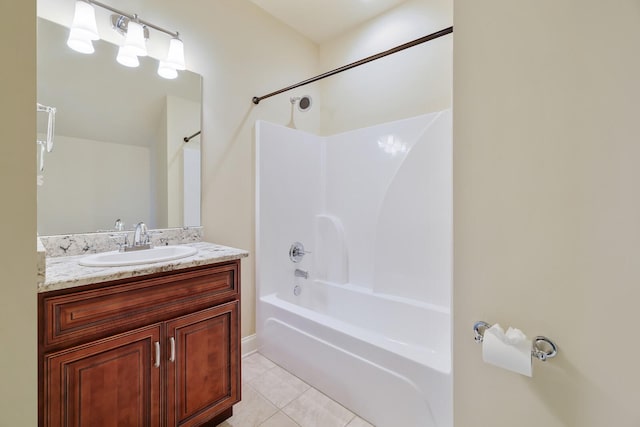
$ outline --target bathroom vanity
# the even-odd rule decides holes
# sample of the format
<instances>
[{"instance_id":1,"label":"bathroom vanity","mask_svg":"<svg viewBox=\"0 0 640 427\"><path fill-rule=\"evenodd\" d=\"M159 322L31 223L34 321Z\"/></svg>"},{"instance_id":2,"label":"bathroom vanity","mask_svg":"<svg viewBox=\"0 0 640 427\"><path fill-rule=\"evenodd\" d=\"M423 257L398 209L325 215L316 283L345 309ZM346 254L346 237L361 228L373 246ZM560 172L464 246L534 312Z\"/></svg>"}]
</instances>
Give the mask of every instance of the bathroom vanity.
<instances>
[{"instance_id":1,"label":"bathroom vanity","mask_svg":"<svg viewBox=\"0 0 640 427\"><path fill-rule=\"evenodd\" d=\"M106 425L131 426L183 426L216 425L232 415L232 405L240 401L240 258L246 256L246 252L201 242L192 245L200 249L197 256L170 262L119 267L114 269L83 267L77 263L81 256L62 257L48 261L46 274L60 277L65 270L69 280L46 280L38 296L40 425L45 427Z\"/></svg>"}]
</instances>

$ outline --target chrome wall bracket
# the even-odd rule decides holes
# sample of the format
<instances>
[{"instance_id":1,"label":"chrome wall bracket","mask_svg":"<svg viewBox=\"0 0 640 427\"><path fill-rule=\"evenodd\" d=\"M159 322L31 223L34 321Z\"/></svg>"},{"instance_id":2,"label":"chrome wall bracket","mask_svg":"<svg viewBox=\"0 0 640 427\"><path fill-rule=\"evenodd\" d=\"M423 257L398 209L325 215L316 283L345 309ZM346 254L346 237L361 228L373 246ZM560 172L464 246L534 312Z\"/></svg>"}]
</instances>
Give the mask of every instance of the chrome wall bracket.
<instances>
[{"instance_id":1,"label":"chrome wall bracket","mask_svg":"<svg viewBox=\"0 0 640 427\"><path fill-rule=\"evenodd\" d=\"M128 25L131 20L129 17L123 15L117 14L112 14L110 18L112 27L114 31L118 32L121 36L126 36L127 31L128 29ZM149 40L149 28L143 24L143 32L145 40Z\"/></svg>"}]
</instances>

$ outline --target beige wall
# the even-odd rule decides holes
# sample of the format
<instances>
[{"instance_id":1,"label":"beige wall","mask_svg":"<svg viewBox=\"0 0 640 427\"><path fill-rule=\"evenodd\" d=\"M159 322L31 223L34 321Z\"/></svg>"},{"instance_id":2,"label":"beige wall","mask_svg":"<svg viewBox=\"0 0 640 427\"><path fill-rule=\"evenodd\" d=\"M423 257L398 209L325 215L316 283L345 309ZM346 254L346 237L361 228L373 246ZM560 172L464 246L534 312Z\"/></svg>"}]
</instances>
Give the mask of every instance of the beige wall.
<instances>
[{"instance_id":1,"label":"beige wall","mask_svg":"<svg viewBox=\"0 0 640 427\"><path fill-rule=\"evenodd\" d=\"M35 252L36 220L36 152L35 148L36 132L35 112L36 94L36 58L35 1L6 2L0 2L0 14L11 17L0 30L0 55L3 65L0 104L0 169L1 173L0 186L2 237L0 248L0 346L0 426L35 426L37 413L37 357Z\"/></svg>"},{"instance_id":2,"label":"beige wall","mask_svg":"<svg viewBox=\"0 0 640 427\"><path fill-rule=\"evenodd\" d=\"M167 135L166 142L167 162L164 167L167 171L167 187L168 227L181 227L184 223L184 149L185 143L183 139L186 135L191 135L199 130L201 106L202 104L170 95L166 100L167 105L166 109Z\"/></svg>"},{"instance_id":3,"label":"beige wall","mask_svg":"<svg viewBox=\"0 0 640 427\"><path fill-rule=\"evenodd\" d=\"M640 3L636 0L605 2L599 0L522 2L455 0L454 103L454 329L455 427L604 426L628 427L640 425L640 369L637 362L640 351L635 314L640 300L640 166L638 103L640 96ZM481 348L473 342L471 328L475 319L514 325L530 335L543 334L555 339L560 348L559 357L544 364L536 361L532 380L481 363Z\"/></svg>"},{"instance_id":4,"label":"beige wall","mask_svg":"<svg viewBox=\"0 0 640 427\"><path fill-rule=\"evenodd\" d=\"M202 122L203 184L202 222L207 240L254 251L254 208L253 125L258 118L287 125L291 113L289 97L310 94L314 100L314 107L307 113L294 112L295 126L306 131L328 134L420 114L449 107L451 103L451 36L382 61L326 80L327 85L313 84L263 101L256 107L250 101L253 96L264 94L333 68L451 25L451 6L448 0L414 0L322 46L322 55L318 46L279 22L248 1L224 0L213 2L202 0L190 2L188 8L168 0L141 0L136 10L145 19L166 27L179 29L184 40L188 68L203 75L203 115ZM242 335L247 336L255 332L255 310L254 259L243 259L243 280ZM112 0L112 6L129 9L125 0ZM415 91L416 86L423 87L427 80L429 87ZM321 131L321 112L325 123ZM150 51L157 52L157 42ZM386 35L373 37L378 31ZM63 8L53 7L62 14ZM40 0L48 4L55 0Z\"/></svg>"},{"instance_id":5,"label":"beige wall","mask_svg":"<svg viewBox=\"0 0 640 427\"><path fill-rule=\"evenodd\" d=\"M205 230L205 240L249 250L252 256L242 261L242 337L255 333L254 220L253 126L256 120L261 119L283 124L288 123L290 118L289 97L308 92L319 101L317 89L283 94L269 99L256 106L251 101L252 97L265 94L317 74L317 46L261 10L250 1L226 0L193 0L186 4L170 0L139 0L133 6L129 0L110 0L109 5L126 11L137 12L143 19L171 30L178 29L184 42L187 68L203 76L202 158L202 224ZM74 4L57 0L39 0L51 20L70 24ZM318 132L319 127L319 108L303 115L298 113L295 118L299 129ZM149 46L150 56L163 56L168 38L152 31ZM110 34L110 29L101 27L103 22L99 21L100 34Z\"/></svg>"},{"instance_id":6,"label":"beige wall","mask_svg":"<svg viewBox=\"0 0 640 427\"><path fill-rule=\"evenodd\" d=\"M319 106L322 112L322 135L328 135L445 109L451 107L452 73L452 35L447 36L406 50L325 79L320 82L322 102ZM322 71L328 71L378 53L448 27L453 23L452 0L410 0L401 5L329 41L322 43L320 47L320 62Z\"/></svg>"},{"instance_id":7,"label":"beige wall","mask_svg":"<svg viewBox=\"0 0 640 427\"><path fill-rule=\"evenodd\" d=\"M43 184L37 188L38 218L38 232L42 235L68 234L71 230L78 232L90 232L112 229L115 219L120 218L129 229L140 219L149 217L151 202L151 174L150 151L148 147L130 145L65 136L58 132L54 139L54 151L45 154L44 172L37 172L43 176Z\"/></svg>"},{"instance_id":8,"label":"beige wall","mask_svg":"<svg viewBox=\"0 0 640 427\"><path fill-rule=\"evenodd\" d=\"M315 101L308 113L293 112L297 128L316 133L329 134L451 107L452 37L448 36L429 46L422 46L395 56L390 63L363 67L326 80L262 101L257 107L250 103L251 97L265 94L350 62L452 25L451 1L447 0L413 0L319 47L265 13L250 2L231 0L212 2L198 2L186 11L166 0L152 7L158 16L170 16L175 27L183 29L190 68L203 75L203 222L206 240L250 250L253 254L243 261L242 280L242 336L255 333L254 228L254 148L253 125L259 119L287 125L291 113L289 97L310 94ZM382 30L386 36L371 39L373 34ZM378 95L370 93L372 85L381 90ZM389 80L389 75L402 77Z\"/></svg>"},{"instance_id":9,"label":"beige wall","mask_svg":"<svg viewBox=\"0 0 640 427\"><path fill-rule=\"evenodd\" d=\"M315 101L308 113L293 112L297 128L316 133L329 134L451 107L451 35L428 46L414 47L415 52L396 55L388 64L367 66L263 101L256 107L249 102L253 96L265 94L350 62L449 26L452 22L451 2L447 0L414 0L319 47L274 19L251 3L228 0L197 6L185 13L166 1L158 14L173 7L172 16L184 14L190 19L182 25L179 19L175 24L187 29L185 39L192 32L191 68L204 76L203 114L203 223L207 240L254 251L255 196L253 159L254 155L253 126L258 119L287 124L291 113L289 97L310 94ZM243 259L243 279L242 336L255 333L255 303L254 258ZM381 90L378 95L370 93L372 85ZM372 34L381 31L387 36L372 38ZM400 74L400 79L388 79Z\"/></svg>"},{"instance_id":10,"label":"beige wall","mask_svg":"<svg viewBox=\"0 0 640 427\"><path fill-rule=\"evenodd\" d=\"M179 29L183 37L188 68L203 75L202 162L202 220L206 240L248 250L252 255L242 261L242 337L255 333L254 226L254 146L253 129L255 121L259 119L286 124L290 117L290 96L295 96L297 92L283 94L263 101L256 107L251 101L252 97L265 94L317 74L317 46L247 1L229 0L208 1L202 0L189 2L189 8L172 0L146 0L145 19ZM298 128L317 132L319 128L319 109L295 116ZM317 90L312 88L308 92L318 100Z\"/></svg>"}]
</instances>

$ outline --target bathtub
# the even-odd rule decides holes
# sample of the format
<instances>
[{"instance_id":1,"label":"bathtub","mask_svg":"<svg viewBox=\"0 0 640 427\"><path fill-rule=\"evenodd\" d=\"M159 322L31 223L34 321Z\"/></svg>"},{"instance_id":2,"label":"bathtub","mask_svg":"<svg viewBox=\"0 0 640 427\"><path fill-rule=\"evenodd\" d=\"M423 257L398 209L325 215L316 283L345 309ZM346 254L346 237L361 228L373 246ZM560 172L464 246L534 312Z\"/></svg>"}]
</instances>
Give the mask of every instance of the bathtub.
<instances>
[{"instance_id":1,"label":"bathtub","mask_svg":"<svg viewBox=\"0 0 640 427\"><path fill-rule=\"evenodd\" d=\"M450 314L452 263L452 112L447 110L324 137L265 122L256 123L256 335L261 353L378 427L452 427L451 319ZM290 259L291 248L299 241L310 252L301 259Z\"/></svg>"},{"instance_id":2,"label":"bathtub","mask_svg":"<svg viewBox=\"0 0 640 427\"><path fill-rule=\"evenodd\" d=\"M352 285L300 279L300 295L294 294L292 285L286 287L291 292L273 293L258 298L258 319L257 332L259 351L267 357L378 427L452 427L451 322L448 309L388 295L376 294L367 289Z\"/></svg>"}]
</instances>

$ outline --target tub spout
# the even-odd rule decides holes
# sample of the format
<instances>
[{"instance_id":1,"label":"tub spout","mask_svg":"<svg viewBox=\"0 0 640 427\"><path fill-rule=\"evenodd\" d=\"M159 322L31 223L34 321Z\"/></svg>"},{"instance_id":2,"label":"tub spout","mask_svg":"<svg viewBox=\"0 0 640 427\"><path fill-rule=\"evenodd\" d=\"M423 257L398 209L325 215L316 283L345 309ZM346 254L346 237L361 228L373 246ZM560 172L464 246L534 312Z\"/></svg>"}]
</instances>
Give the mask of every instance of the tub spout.
<instances>
[{"instance_id":1,"label":"tub spout","mask_svg":"<svg viewBox=\"0 0 640 427\"><path fill-rule=\"evenodd\" d=\"M305 279L308 279L309 274L308 271L306 271L299 269L295 269L295 271L294 273L295 277L301 277Z\"/></svg>"}]
</instances>

